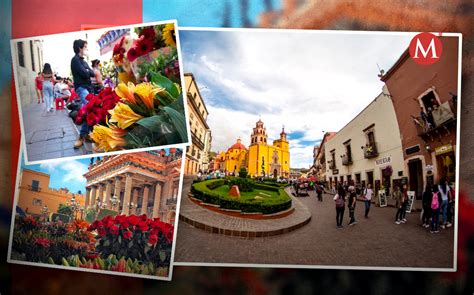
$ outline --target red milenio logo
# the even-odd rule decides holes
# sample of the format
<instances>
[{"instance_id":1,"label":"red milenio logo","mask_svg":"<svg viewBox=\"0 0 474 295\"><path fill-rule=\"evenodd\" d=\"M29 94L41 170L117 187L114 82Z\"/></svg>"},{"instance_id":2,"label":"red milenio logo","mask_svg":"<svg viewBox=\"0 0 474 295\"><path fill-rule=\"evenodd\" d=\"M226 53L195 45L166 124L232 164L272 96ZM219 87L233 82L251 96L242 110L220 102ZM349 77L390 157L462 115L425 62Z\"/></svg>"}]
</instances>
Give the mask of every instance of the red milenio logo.
<instances>
[{"instance_id":1,"label":"red milenio logo","mask_svg":"<svg viewBox=\"0 0 474 295\"><path fill-rule=\"evenodd\" d=\"M417 63L423 65L430 65L438 61L442 54L442 42L438 37L431 33L423 32L416 35L411 41L409 47L409 53L412 59Z\"/></svg>"}]
</instances>

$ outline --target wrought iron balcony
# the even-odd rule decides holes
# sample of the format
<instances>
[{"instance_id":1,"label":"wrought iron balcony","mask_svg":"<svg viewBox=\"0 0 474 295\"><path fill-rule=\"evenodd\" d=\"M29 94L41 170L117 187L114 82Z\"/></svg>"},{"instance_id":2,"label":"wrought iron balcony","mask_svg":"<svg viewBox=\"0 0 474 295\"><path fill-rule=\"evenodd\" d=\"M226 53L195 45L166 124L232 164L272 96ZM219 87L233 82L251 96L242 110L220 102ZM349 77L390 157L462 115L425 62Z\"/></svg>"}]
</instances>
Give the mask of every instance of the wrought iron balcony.
<instances>
[{"instance_id":1,"label":"wrought iron balcony","mask_svg":"<svg viewBox=\"0 0 474 295\"><path fill-rule=\"evenodd\" d=\"M28 185L28 190L34 191L37 192L41 192L41 188L38 186L36 186Z\"/></svg>"},{"instance_id":2,"label":"wrought iron balcony","mask_svg":"<svg viewBox=\"0 0 474 295\"><path fill-rule=\"evenodd\" d=\"M428 139L433 140L437 138L441 140L442 136L447 136L451 134L451 132L456 132L456 122L457 118L453 117L439 125L435 126L427 126L423 124L423 126L422 126L415 121L414 122L415 125L417 129L417 135L423 139L426 140Z\"/></svg>"},{"instance_id":3,"label":"wrought iron balcony","mask_svg":"<svg viewBox=\"0 0 474 295\"><path fill-rule=\"evenodd\" d=\"M352 160L352 156L347 154L344 154L341 156L342 160L342 165L347 166L352 164L353 163Z\"/></svg>"},{"instance_id":4,"label":"wrought iron balcony","mask_svg":"<svg viewBox=\"0 0 474 295\"><path fill-rule=\"evenodd\" d=\"M378 153L377 146L376 142L368 142L365 147L362 147L364 154L364 158L368 159L373 158L378 156Z\"/></svg>"},{"instance_id":5,"label":"wrought iron balcony","mask_svg":"<svg viewBox=\"0 0 474 295\"><path fill-rule=\"evenodd\" d=\"M204 150L205 146L201 139L199 139L193 132L192 135L192 143L197 146L200 150Z\"/></svg>"}]
</instances>

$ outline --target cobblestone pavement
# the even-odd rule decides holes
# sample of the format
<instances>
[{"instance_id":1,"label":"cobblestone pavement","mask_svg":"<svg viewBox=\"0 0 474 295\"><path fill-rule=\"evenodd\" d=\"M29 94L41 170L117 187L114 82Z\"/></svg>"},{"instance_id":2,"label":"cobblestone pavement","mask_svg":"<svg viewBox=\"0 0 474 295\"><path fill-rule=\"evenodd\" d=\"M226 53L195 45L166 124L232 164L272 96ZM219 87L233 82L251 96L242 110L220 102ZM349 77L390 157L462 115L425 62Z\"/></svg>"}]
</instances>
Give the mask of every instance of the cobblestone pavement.
<instances>
[{"instance_id":1,"label":"cobblestone pavement","mask_svg":"<svg viewBox=\"0 0 474 295\"><path fill-rule=\"evenodd\" d=\"M364 203L358 202L356 208L357 225L347 226L349 219L347 207L344 216L345 229L336 229L335 206L331 195L326 194L321 204L312 190L309 197L299 198L311 211L312 219L307 225L292 232L276 236L250 239L213 234L193 227L181 221L178 226L175 262L270 264L324 265L339 266L415 267L444 268L451 268L453 264L453 253L454 227L443 230L437 234L431 234L420 225L420 212L407 214L408 223L399 225L394 224L395 208L389 207L380 208L372 206L368 219L364 218Z\"/></svg>"},{"instance_id":2,"label":"cobblestone pavement","mask_svg":"<svg viewBox=\"0 0 474 295\"><path fill-rule=\"evenodd\" d=\"M45 104L34 103L22 107L22 112L28 161L36 161L66 157L78 156L92 153L92 146L90 142L78 149L74 149L74 143L77 138L79 133L76 126L70 117L67 109L59 110L55 110L52 112L46 112Z\"/></svg>"}]
</instances>

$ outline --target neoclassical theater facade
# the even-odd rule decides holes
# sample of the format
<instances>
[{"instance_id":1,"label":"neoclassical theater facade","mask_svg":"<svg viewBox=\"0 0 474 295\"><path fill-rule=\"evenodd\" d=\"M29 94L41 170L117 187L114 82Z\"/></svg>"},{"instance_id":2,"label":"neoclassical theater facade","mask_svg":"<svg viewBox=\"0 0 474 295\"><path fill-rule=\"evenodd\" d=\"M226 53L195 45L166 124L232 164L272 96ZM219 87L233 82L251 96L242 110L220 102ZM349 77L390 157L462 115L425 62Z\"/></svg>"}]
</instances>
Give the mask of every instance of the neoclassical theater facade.
<instances>
[{"instance_id":1,"label":"neoclassical theater facade","mask_svg":"<svg viewBox=\"0 0 474 295\"><path fill-rule=\"evenodd\" d=\"M88 172L84 174L86 181L86 191L85 208L97 207L110 209L126 215L139 215L146 214L151 218L159 217L162 221L173 223L175 218L176 205L178 194L182 155L182 149L170 148L168 152L161 150L115 155L105 156L103 158L91 159Z\"/></svg>"}]
</instances>

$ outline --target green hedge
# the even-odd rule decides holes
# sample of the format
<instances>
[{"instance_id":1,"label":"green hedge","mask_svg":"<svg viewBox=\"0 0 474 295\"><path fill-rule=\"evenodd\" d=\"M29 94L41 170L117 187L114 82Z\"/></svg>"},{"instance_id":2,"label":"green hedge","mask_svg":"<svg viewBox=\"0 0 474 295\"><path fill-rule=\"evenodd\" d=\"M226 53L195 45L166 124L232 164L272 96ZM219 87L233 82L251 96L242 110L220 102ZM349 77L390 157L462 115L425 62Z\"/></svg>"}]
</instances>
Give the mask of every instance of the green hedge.
<instances>
[{"instance_id":1,"label":"green hedge","mask_svg":"<svg viewBox=\"0 0 474 295\"><path fill-rule=\"evenodd\" d=\"M288 196L284 190L271 186L260 184L255 184L255 188L258 189L278 192L280 196L287 197L288 200L281 202L281 199L273 200L266 200L266 203L262 203L262 200L243 200L221 195L212 190L226 184L226 181L222 180L211 180L193 184L191 190L195 198L200 200L205 203L219 205L221 208L235 210L240 210L247 213L258 212L265 214L270 214L282 211L291 208L292 200Z\"/></svg>"}]
</instances>

